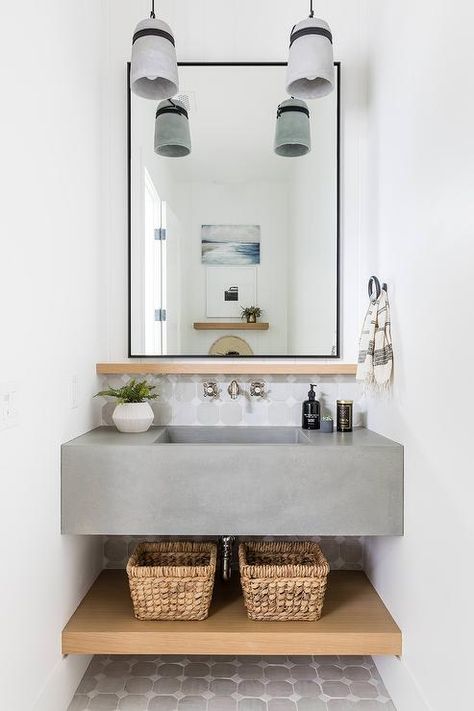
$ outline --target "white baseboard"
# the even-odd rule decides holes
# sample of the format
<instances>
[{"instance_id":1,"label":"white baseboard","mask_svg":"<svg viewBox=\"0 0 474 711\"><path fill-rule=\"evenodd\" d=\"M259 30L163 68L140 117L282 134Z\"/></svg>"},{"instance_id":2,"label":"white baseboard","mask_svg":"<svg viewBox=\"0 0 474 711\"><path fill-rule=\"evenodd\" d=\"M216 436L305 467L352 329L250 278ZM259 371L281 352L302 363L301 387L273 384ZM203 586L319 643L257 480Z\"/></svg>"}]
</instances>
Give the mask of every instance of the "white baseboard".
<instances>
[{"instance_id":1,"label":"white baseboard","mask_svg":"<svg viewBox=\"0 0 474 711\"><path fill-rule=\"evenodd\" d=\"M402 658L390 656L377 656L373 658L385 685L397 710L398 711L432 711L408 669L404 663Z\"/></svg>"},{"instance_id":2,"label":"white baseboard","mask_svg":"<svg viewBox=\"0 0 474 711\"><path fill-rule=\"evenodd\" d=\"M79 684L92 658L88 656L69 655L61 658L54 668L33 707L32 711L66 711Z\"/></svg>"}]
</instances>

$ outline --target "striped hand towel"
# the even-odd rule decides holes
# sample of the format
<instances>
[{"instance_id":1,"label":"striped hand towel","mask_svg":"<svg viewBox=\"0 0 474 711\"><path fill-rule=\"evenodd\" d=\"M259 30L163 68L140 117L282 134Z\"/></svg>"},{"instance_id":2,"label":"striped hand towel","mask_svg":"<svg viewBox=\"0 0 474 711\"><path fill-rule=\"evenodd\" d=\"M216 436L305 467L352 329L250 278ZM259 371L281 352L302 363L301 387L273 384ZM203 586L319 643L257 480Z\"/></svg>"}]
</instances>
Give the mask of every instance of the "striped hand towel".
<instances>
[{"instance_id":1,"label":"striped hand towel","mask_svg":"<svg viewBox=\"0 0 474 711\"><path fill-rule=\"evenodd\" d=\"M360 339L358 365L356 379L363 382L368 389L383 390L390 388L393 362L393 356L391 335L390 310L387 292L383 289L377 300L371 300L365 317Z\"/></svg>"}]
</instances>

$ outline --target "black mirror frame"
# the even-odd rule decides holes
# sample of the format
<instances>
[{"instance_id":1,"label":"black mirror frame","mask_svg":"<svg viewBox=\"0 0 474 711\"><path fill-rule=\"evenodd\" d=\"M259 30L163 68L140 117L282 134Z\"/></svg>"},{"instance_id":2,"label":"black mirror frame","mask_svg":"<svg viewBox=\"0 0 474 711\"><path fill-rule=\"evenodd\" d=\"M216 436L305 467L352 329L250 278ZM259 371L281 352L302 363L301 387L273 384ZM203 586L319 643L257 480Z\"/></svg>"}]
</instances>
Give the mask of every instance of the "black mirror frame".
<instances>
[{"instance_id":1,"label":"black mirror frame","mask_svg":"<svg viewBox=\"0 0 474 711\"><path fill-rule=\"evenodd\" d=\"M161 355L131 354L131 242L132 238L131 227L132 192L131 187L131 97L130 74L131 65L128 61L127 66L127 170L128 212L128 358L178 360L186 359L203 360L215 360L224 361L274 359L282 360L289 359L336 359L341 358L341 335L340 331L341 321L341 292L340 277L341 241L341 143L341 62L334 62L337 78L336 141L336 242L336 352L332 354L320 355L251 355L233 356L201 355ZM208 67L219 66L232 67L236 66L263 67L287 66L287 62L178 62L178 66L195 66Z\"/></svg>"}]
</instances>

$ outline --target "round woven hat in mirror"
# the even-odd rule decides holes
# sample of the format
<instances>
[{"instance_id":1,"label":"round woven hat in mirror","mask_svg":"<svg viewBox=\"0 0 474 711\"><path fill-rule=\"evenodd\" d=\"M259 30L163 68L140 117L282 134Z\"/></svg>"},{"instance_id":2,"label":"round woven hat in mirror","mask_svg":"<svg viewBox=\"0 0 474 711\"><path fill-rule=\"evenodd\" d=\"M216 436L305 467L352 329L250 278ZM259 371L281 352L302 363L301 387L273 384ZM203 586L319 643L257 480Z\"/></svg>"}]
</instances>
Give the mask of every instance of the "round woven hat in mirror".
<instances>
[{"instance_id":1,"label":"round woven hat in mirror","mask_svg":"<svg viewBox=\"0 0 474 711\"><path fill-rule=\"evenodd\" d=\"M214 342L209 350L209 355L220 356L249 356L253 355L253 352L247 341L239 337L230 335L226 335L219 338Z\"/></svg>"}]
</instances>

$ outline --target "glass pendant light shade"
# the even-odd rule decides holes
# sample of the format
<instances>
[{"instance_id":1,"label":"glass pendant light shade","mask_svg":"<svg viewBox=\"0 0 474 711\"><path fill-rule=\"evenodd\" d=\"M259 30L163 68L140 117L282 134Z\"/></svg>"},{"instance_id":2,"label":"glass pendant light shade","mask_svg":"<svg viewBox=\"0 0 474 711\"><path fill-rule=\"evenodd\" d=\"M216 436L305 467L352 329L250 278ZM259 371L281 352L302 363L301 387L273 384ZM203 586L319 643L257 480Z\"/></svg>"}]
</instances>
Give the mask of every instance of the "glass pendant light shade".
<instances>
[{"instance_id":1,"label":"glass pendant light shade","mask_svg":"<svg viewBox=\"0 0 474 711\"><path fill-rule=\"evenodd\" d=\"M191 142L188 113L183 102L176 100L167 99L159 104L156 112L155 131L154 149L157 154L166 157L184 157L190 154L191 150Z\"/></svg>"},{"instance_id":2,"label":"glass pendant light shade","mask_svg":"<svg viewBox=\"0 0 474 711\"><path fill-rule=\"evenodd\" d=\"M307 104L301 100L292 98L282 102L278 107L277 112L275 139L274 149L277 154L284 157L298 157L307 154L311 149L311 142L310 123L309 119L310 113Z\"/></svg>"},{"instance_id":3,"label":"glass pendant light shade","mask_svg":"<svg viewBox=\"0 0 474 711\"><path fill-rule=\"evenodd\" d=\"M287 73L287 90L290 95L303 99L312 99L322 97L328 94L333 90L335 81L332 36L329 26L324 20L310 16L294 26L290 38L290 46Z\"/></svg>"},{"instance_id":4,"label":"glass pendant light shade","mask_svg":"<svg viewBox=\"0 0 474 711\"><path fill-rule=\"evenodd\" d=\"M164 21L155 18L152 11L152 17L143 20L137 25L133 37L130 81L132 91L137 95L144 98L158 100L165 99L173 96L179 91L179 84L176 53L174 39L171 28Z\"/></svg>"}]
</instances>

